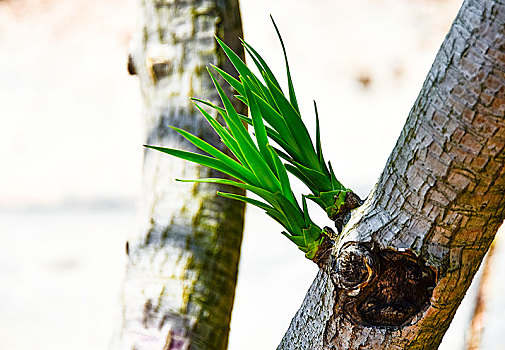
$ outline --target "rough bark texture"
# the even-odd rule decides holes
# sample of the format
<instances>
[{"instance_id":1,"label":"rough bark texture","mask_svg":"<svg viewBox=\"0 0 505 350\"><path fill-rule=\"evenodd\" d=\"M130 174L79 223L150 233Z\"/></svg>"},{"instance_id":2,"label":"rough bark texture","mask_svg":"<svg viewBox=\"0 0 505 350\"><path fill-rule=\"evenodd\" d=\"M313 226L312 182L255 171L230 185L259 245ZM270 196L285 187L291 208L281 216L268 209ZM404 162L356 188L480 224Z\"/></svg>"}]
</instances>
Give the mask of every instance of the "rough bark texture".
<instances>
[{"instance_id":1,"label":"rough bark texture","mask_svg":"<svg viewBox=\"0 0 505 350\"><path fill-rule=\"evenodd\" d=\"M397 143L376 185L363 205L355 211L345 228L341 240L335 244L332 256L313 284L278 349L437 349L470 283L505 216L505 4L499 1L471 0L465 1L437 56ZM422 280L430 297L428 302L408 318L398 318L397 325L391 325L391 318L406 310L405 302L410 296L387 285L383 303L374 310L382 312L383 322L374 326L367 325L346 313L346 307L354 302L364 311L372 303L370 290L383 283L386 271L393 272L382 262L378 263L377 275L364 285L348 289L339 287L338 255L348 242L366 243L373 256L388 251L409 256L396 270L401 271L400 282L405 288L413 288ZM434 289L428 286L425 267L436 273L436 285Z\"/></svg>"},{"instance_id":2,"label":"rough bark texture","mask_svg":"<svg viewBox=\"0 0 505 350\"><path fill-rule=\"evenodd\" d=\"M204 184L175 183L175 177L190 179L221 176L218 172L147 149L144 162L144 191L142 203L142 223L137 235L127 242L128 263L123 295L123 322L118 347L122 349L226 349L227 345L231 312L234 296L243 225L244 205L215 195L218 189L239 193L236 189ZM237 53L242 51L237 37L242 36L239 8L237 0L143 0L142 6L141 26L138 35L133 39L128 64L128 72L138 75L146 106L147 131L146 144L197 151L168 127L175 126L197 135L217 147L223 149L218 138L188 98L196 97L218 102L218 96L205 69L210 63L223 67L224 57L218 50L214 35L221 36Z\"/></svg>"}]
</instances>

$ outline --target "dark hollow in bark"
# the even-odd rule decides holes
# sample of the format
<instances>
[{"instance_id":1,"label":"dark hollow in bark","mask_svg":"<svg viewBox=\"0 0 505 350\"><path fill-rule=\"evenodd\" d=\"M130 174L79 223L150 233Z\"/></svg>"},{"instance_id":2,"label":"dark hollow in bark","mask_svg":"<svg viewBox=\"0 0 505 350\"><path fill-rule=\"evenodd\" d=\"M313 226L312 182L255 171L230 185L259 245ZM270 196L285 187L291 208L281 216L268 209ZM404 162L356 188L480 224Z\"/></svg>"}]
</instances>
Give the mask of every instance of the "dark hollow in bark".
<instances>
[{"instance_id":1,"label":"dark hollow in bark","mask_svg":"<svg viewBox=\"0 0 505 350\"><path fill-rule=\"evenodd\" d=\"M377 250L369 243L348 242L343 246L338 255L335 264L335 282L339 292L337 306L352 323L365 326L395 328L412 324L415 316L428 307L433 290L436 284L436 272L427 266L425 261L409 251L399 252L392 249Z\"/></svg>"},{"instance_id":2,"label":"dark hollow in bark","mask_svg":"<svg viewBox=\"0 0 505 350\"><path fill-rule=\"evenodd\" d=\"M130 75L136 75L137 73L135 66L135 64L133 60L133 58L131 54L129 54L128 57L127 66L127 70Z\"/></svg>"},{"instance_id":3,"label":"dark hollow in bark","mask_svg":"<svg viewBox=\"0 0 505 350\"><path fill-rule=\"evenodd\" d=\"M152 72L156 82L160 81L162 78L167 77L171 75L173 71L173 65L168 62L157 62L152 64Z\"/></svg>"}]
</instances>

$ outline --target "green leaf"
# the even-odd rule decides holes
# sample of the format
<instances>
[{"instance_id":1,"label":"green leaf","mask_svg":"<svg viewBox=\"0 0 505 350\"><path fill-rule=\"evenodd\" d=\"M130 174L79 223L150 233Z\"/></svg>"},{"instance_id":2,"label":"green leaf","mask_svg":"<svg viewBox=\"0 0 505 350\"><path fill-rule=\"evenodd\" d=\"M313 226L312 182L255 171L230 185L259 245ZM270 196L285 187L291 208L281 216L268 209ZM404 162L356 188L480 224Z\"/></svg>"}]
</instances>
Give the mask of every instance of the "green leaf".
<instances>
[{"instance_id":1,"label":"green leaf","mask_svg":"<svg viewBox=\"0 0 505 350\"><path fill-rule=\"evenodd\" d=\"M308 229L304 229L303 232L307 247L308 245L320 239L322 230L318 227L314 225L310 225Z\"/></svg>"},{"instance_id":2,"label":"green leaf","mask_svg":"<svg viewBox=\"0 0 505 350\"><path fill-rule=\"evenodd\" d=\"M345 202L345 200L348 191L346 191L343 190L339 192L337 197L335 200L335 206L340 209Z\"/></svg>"},{"instance_id":3,"label":"green leaf","mask_svg":"<svg viewBox=\"0 0 505 350\"><path fill-rule=\"evenodd\" d=\"M240 195L231 193L226 193L218 191L217 194L223 197L237 200L254 205L255 206L265 210L275 210L274 208L267 204L257 200L253 199L252 198Z\"/></svg>"},{"instance_id":4,"label":"green leaf","mask_svg":"<svg viewBox=\"0 0 505 350\"><path fill-rule=\"evenodd\" d=\"M258 52L251 46L246 42L243 40L241 40L243 44L247 51L253 59L257 67L260 72L264 71L270 78L275 85L282 91L282 90L277 80L267 64Z\"/></svg>"},{"instance_id":5,"label":"green leaf","mask_svg":"<svg viewBox=\"0 0 505 350\"><path fill-rule=\"evenodd\" d=\"M248 102L246 97L241 95L234 95L234 97L238 100L242 102L248 106Z\"/></svg>"},{"instance_id":6,"label":"green leaf","mask_svg":"<svg viewBox=\"0 0 505 350\"><path fill-rule=\"evenodd\" d=\"M268 136L270 138L289 153L295 153L296 155L296 151L293 150L290 145L285 142L277 131L266 125L265 124L265 128ZM292 161L292 157L279 150L275 148L274 148L277 153L284 159L288 161ZM247 117L239 114L239 118L244 122L252 126L253 124L252 118Z\"/></svg>"},{"instance_id":7,"label":"green leaf","mask_svg":"<svg viewBox=\"0 0 505 350\"><path fill-rule=\"evenodd\" d=\"M262 188L249 184L226 179L218 178L205 178L203 179L196 179L186 180L178 179L175 181L183 182L206 183L211 183L227 185L236 187L244 189L254 193L264 199L274 207L278 207L277 199L276 199L275 195L268 191Z\"/></svg>"},{"instance_id":8,"label":"green leaf","mask_svg":"<svg viewBox=\"0 0 505 350\"><path fill-rule=\"evenodd\" d=\"M266 214L270 216L272 218L287 230L289 231L290 229L288 224L288 220L283 214L276 210L274 211L266 211Z\"/></svg>"},{"instance_id":9,"label":"green leaf","mask_svg":"<svg viewBox=\"0 0 505 350\"><path fill-rule=\"evenodd\" d=\"M217 41L236 69L240 76L250 76L253 87L253 91L267 100L273 105L275 105L269 91L266 86L262 84L260 80L252 72L246 65L239 56L224 43L216 36ZM230 85L234 86L231 83L237 84L231 80ZM245 94L239 93L243 96Z\"/></svg>"},{"instance_id":10,"label":"green leaf","mask_svg":"<svg viewBox=\"0 0 505 350\"><path fill-rule=\"evenodd\" d=\"M180 134L194 145L199 148L203 151L220 160L226 165L231 168L235 171L243 175L243 179L244 178L248 180L245 182L254 183L258 181L255 176L253 172L243 166L225 154L211 145L190 133L178 128L171 126L171 128Z\"/></svg>"},{"instance_id":11,"label":"green leaf","mask_svg":"<svg viewBox=\"0 0 505 350\"><path fill-rule=\"evenodd\" d=\"M260 83L259 85L253 82L257 80L257 77L254 77L254 81L252 78L251 81L251 89L258 99L261 99L269 102L264 102L267 103L270 107L270 105L275 107L276 109L275 101L273 100L271 95L267 87ZM242 95L235 95L236 98L240 101L247 105L249 103L246 97ZM277 110L273 109L277 112L278 114Z\"/></svg>"},{"instance_id":12,"label":"green leaf","mask_svg":"<svg viewBox=\"0 0 505 350\"><path fill-rule=\"evenodd\" d=\"M275 110L272 106L259 96L255 95L258 105L261 111L263 117L268 124L281 135L282 139L294 149L295 149L298 160L301 156L301 153L293 135L286 121L280 113Z\"/></svg>"},{"instance_id":13,"label":"green leaf","mask_svg":"<svg viewBox=\"0 0 505 350\"><path fill-rule=\"evenodd\" d=\"M242 173L236 171L225 164L220 160L207 156L199 154L186 151L179 150L148 145L144 145L144 147L156 150L167 154L208 167L222 172L238 179L242 181L247 181L247 180Z\"/></svg>"},{"instance_id":14,"label":"green leaf","mask_svg":"<svg viewBox=\"0 0 505 350\"><path fill-rule=\"evenodd\" d=\"M242 85L240 81L239 81L229 74L218 67L214 65L210 64L225 80L227 82L241 95L244 95L244 90Z\"/></svg>"},{"instance_id":15,"label":"green leaf","mask_svg":"<svg viewBox=\"0 0 505 350\"><path fill-rule=\"evenodd\" d=\"M272 16L270 16L276 31L281 44L285 60L287 74L289 91L290 101L291 104L298 113L298 115L300 115L300 111L299 110L295 93L292 81L288 62L286 50L281 36L277 26Z\"/></svg>"},{"instance_id":16,"label":"green leaf","mask_svg":"<svg viewBox=\"0 0 505 350\"><path fill-rule=\"evenodd\" d=\"M303 215L299 207L291 202L285 197L280 193L278 192L273 194L277 200L279 204L280 212L281 210L289 221L289 227L291 227L293 232L294 232L298 235L302 234L301 230L303 229L304 225Z\"/></svg>"},{"instance_id":17,"label":"green leaf","mask_svg":"<svg viewBox=\"0 0 505 350\"><path fill-rule=\"evenodd\" d=\"M226 128L225 128L215 119L208 113L195 103L195 105L220 137L221 137L222 142L226 145L242 164L242 165L246 167L250 170L249 165L246 160L241 150L236 141Z\"/></svg>"},{"instance_id":18,"label":"green leaf","mask_svg":"<svg viewBox=\"0 0 505 350\"><path fill-rule=\"evenodd\" d=\"M282 187L282 191L283 195L297 207L299 206L292 192L289 179L285 168L275 151L269 144L268 149L274 162L276 171L277 174Z\"/></svg>"},{"instance_id":19,"label":"green leaf","mask_svg":"<svg viewBox=\"0 0 505 350\"><path fill-rule=\"evenodd\" d=\"M223 50L239 74L243 76L249 76L253 77L254 83L257 86L261 86L262 84L236 53L232 50L223 42L215 35L216 40Z\"/></svg>"},{"instance_id":20,"label":"green leaf","mask_svg":"<svg viewBox=\"0 0 505 350\"><path fill-rule=\"evenodd\" d=\"M305 223L305 227L309 227L312 222L309 216L308 209L306 201L306 196L302 195L302 196L303 214Z\"/></svg>"},{"instance_id":21,"label":"green leaf","mask_svg":"<svg viewBox=\"0 0 505 350\"><path fill-rule=\"evenodd\" d=\"M284 119L295 140L294 140L303 156L304 161L303 163L314 168L319 168L319 161L313 147L313 145L308 132L298 113L280 91L266 76L267 84Z\"/></svg>"},{"instance_id":22,"label":"green leaf","mask_svg":"<svg viewBox=\"0 0 505 350\"><path fill-rule=\"evenodd\" d=\"M263 158L266 162L270 169L274 170L275 166L273 162L272 156L269 151L267 146L268 144L268 139L267 134L263 120L261 112L258 107L256 103L255 99L251 90L251 83L247 77L241 77L241 80L243 80L245 94L249 103L249 109L255 133L259 150Z\"/></svg>"},{"instance_id":23,"label":"green leaf","mask_svg":"<svg viewBox=\"0 0 505 350\"><path fill-rule=\"evenodd\" d=\"M346 188L337 180L332 167L331 162L328 162L328 164L330 171L330 177L332 185L332 188L335 190L346 190Z\"/></svg>"},{"instance_id":24,"label":"green leaf","mask_svg":"<svg viewBox=\"0 0 505 350\"><path fill-rule=\"evenodd\" d=\"M191 97L190 100L201 103L216 110L223 116L224 113L226 113L226 110L223 108L218 106L207 100L199 99L200 98Z\"/></svg>"},{"instance_id":25,"label":"green leaf","mask_svg":"<svg viewBox=\"0 0 505 350\"><path fill-rule=\"evenodd\" d=\"M227 117L225 120L240 148L247 162L261 184L266 188L272 191L280 190L281 186L272 171L269 167L256 148L250 136L238 116L238 115L230 101L213 75L209 72L224 105Z\"/></svg>"},{"instance_id":26,"label":"green leaf","mask_svg":"<svg viewBox=\"0 0 505 350\"><path fill-rule=\"evenodd\" d=\"M318 191L325 191L332 190L332 185L330 179L322 173L316 170L307 167L303 165L293 161L293 165L298 168L299 171L303 173L306 178L310 179L311 183L315 185L318 189ZM302 180L304 179L299 179Z\"/></svg>"},{"instance_id":27,"label":"green leaf","mask_svg":"<svg viewBox=\"0 0 505 350\"><path fill-rule=\"evenodd\" d=\"M319 196L311 195L307 195L306 197L311 200L313 201L321 207L321 208L326 209L327 207L327 205L323 202ZM329 212L327 211L326 211L327 213Z\"/></svg>"},{"instance_id":28,"label":"green leaf","mask_svg":"<svg viewBox=\"0 0 505 350\"><path fill-rule=\"evenodd\" d=\"M336 214L341 206L345 200L346 190L334 190L332 191L324 192L320 192L319 197L328 216L331 218Z\"/></svg>"},{"instance_id":29,"label":"green leaf","mask_svg":"<svg viewBox=\"0 0 505 350\"><path fill-rule=\"evenodd\" d=\"M227 193L218 192L220 195L238 200L241 200L259 207L265 210L267 214L273 218L289 231L294 234L297 233L301 235L301 228L297 228L293 226L283 209L286 205L285 202L290 203L279 193L273 194L261 188L244 183L237 182L232 180L217 178L207 178L203 179L198 179L184 180L176 179L180 182L209 183L221 184L233 186L247 190L259 196L269 203L268 204L246 197L247 199L240 198L243 196ZM279 204L279 200L283 202L283 205Z\"/></svg>"},{"instance_id":30,"label":"green leaf","mask_svg":"<svg viewBox=\"0 0 505 350\"><path fill-rule=\"evenodd\" d=\"M314 241L316 242L309 243L306 249L306 255L305 253L306 258L310 259L311 261L315 256L316 254L319 249L319 247L324 240L324 237L323 237L318 241Z\"/></svg>"},{"instance_id":31,"label":"green leaf","mask_svg":"<svg viewBox=\"0 0 505 350\"><path fill-rule=\"evenodd\" d=\"M312 182L310 178L309 178L302 172L296 167L290 164L285 164L286 169L292 174L303 182L313 193L318 194L319 192L317 185Z\"/></svg>"},{"instance_id":32,"label":"green leaf","mask_svg":"<svg viewBox=\"0 0 505 350\"><path fill-rule=\"evenodd\" d=\"M307 252L307 247L306 249L305 241L303 236L298 236L290 235L285 232L282 232L282 234L288 238L291 241L296 244L298 248L304 252Z\"/></svg>"},{"instance_id":33,"label":"green leaf","mask_svg":"<svg viewBox=\"0 0 505 350\"><path fill-rule=\"evenodd\" d=\"M235 68L239 74L245 76L253 74L250 70L238 55L225 44L219 37L215 36L215 38Z\"/></svg>"},{"instance_id":34,"label":"green leaf","mask_svg":"<svg viewBox=\"0 0 505 350\"><path fill-rule=\"evenodd\" d=\"M254 147L254 144L251 138L243 124L241 122L236 111L225 93L209 69L208 72L216 88L225 108L225 112L222 115L226 123L232 134L237 141L239 146L246 145L249 147Z\"/></svg>"},{"instance_id":35,"label":"green leaf","mask_svg":"<svg viewBox=\"0 0 505 350\"><path fill-rule=\"evenodd\" d=\"M325 175L329 175L329 173L325 163L321 146L320 133L320 126L317 107L316 101L314 101L314 105L316 120L316 150L319 161L320 167L325 173Z\"/></svg>"},{"instance_id":36,"label":"green leaf","mask_svg":"<svg viewBox=\"0 0 505 350\"><path fill-rule=\"evenodd\" d=\"M195 101L201 103L214 109L224 118L224 114L226 114L226 110L214 104L209 101L204 100L196 98L189 98L193 101ZM244 120L244 118L248 118L248 117L238 113L237 114L241 120ZM252 125L252 123L249 124Z\"/></svg>"},{"instance_id":37,"label":"green leaf","mask_svg":"<svg viewBox=\"0 0 505 350\"><path fill-rule=\"evenodd\" d=\"M281 158L288 162L292 162L293 160L290 155L287 154L283 151L279 150L279 149L272 146L272 147L279 156ZM272 137L272 138L274 141L276 140ZM270 134L269 135L270 137Z\"/></svg>"},{"instance_id":38,"label":"green leaf","mask_svg":"<svg viewBox=\"0 0 505 350\"><path fill-rule=\"evenodd\" d=\"M234 140L230 144L234 146L238 147L236 141L231 134L227 128L226 128L220 123L212 116L195 102L193 103L201 113L206 119L223 141L227 142L230 140ZM197 99L193 99L191 100L196 101L216 109L221 115L225 114L226 112L225 110L215 105L210 102ZM230 148L228 144L225 143L226 146Z\"/></svg>"}]
</instances>

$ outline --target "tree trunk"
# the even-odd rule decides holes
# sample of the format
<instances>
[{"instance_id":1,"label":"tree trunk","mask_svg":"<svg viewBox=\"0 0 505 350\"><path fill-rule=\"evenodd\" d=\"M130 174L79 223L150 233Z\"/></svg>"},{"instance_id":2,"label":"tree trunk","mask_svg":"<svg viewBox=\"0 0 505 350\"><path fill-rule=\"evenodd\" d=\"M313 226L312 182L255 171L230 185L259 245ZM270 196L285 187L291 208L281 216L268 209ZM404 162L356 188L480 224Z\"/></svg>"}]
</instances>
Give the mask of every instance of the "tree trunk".
<instances>
[{"instance_id":1,"label":"tree trunk","mask_svg":"<svg viewBox=\"0 0 505 350\"><path fill-rule=\"evenodd\" d=\"M123 293L123 323L117 346L122 349L227 349L229 325L234 296L243 226L244 207L241 203L216 196L217 185L176 183L175 177L190 179L223 175L192 163L164 156L158 152L146 151L144 162L144 183L142 203L141 227L127 244L128 263ZM168 126L179 127L199 136L220 149L224 148L219 139L190 101L189 97L198 97L218 103L219 99L205 68L210 62L223 68L225 61L213 36L218 35L240 53L242 49L237 37L242 36L240 15L237 0L216 1L192 0L143 0L142 5L141 26L138 35L133 39L128 65L129 73L138 75L146 107L147 133L146 144L196 151ZM225 188L227 192L241 193L233 188Z\"/></svg>"},{"instance_id":2,"label":"tree trunk","mask_svg":"<svg viewBox=\"0 0 505 350\"><path fill-rule=\"evenodd\" d=\"M324 268L320 271L278 349L436 349L449 325L470 283L505 216L505 6L503 2L487 0L467 0L463 5L443 43L394 149L377 184L361 207L354 211Z\"/></svg>"}]
</instances>

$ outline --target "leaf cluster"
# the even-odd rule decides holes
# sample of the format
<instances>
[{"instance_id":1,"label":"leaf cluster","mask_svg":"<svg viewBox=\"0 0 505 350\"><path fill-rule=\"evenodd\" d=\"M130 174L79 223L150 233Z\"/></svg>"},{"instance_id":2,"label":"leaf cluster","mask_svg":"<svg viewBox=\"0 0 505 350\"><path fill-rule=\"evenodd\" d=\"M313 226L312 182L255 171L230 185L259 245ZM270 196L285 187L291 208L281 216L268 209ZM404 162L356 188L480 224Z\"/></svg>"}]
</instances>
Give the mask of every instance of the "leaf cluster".
<instances>
[{"instance_id":1,"label":"leaf cluster","mask_svg":"<svg viewBox=\"0 0 505 350\"><path fill-rule=\"evenodd\" d=\"M279 83L264 59L246 41L241 42L260 73L261 79L252 72L239 56L217 37L215 38L238 72L238 79L214 65L214 70L237 91L236 98L248 106L250 117L238 114L213 74L209 72L222 102L223 107L195 98L196 106L235 157L231 157L191 133L178 128L171 128L208 155L199 154L181 150L152 146L147 147L221 171L237 180L214 178L178 181L202 182L231 185L247 190L257 195L260 200L247 197L236 194L219 192L219 195L252 204L262 209L285 228L284 234L312 259L323 240L322 230L310 219L307 208L306 198L313 200L323 208L331 218L344 202L347 190L336 178L330 163L326 164L321 147L319 119L316 104L316 140L315 147L301 117L292 81L285 49L282 39L274 22L284 54L288 84L288 97L285 96ZM291 189L287 170L307 185L313 194L302 197L302 209L299 205ZM222 125L218 120L205 110L198 103L211 107L221 115L226 125ZM254 139L248 132L243 123L251 125L254 131ZM271 145L270 140L274 141L280 148Z\"/></svg>"},{"instance_id":2,"label":"leaf cluster","mask_svg":"<svg viewBox=\"0 0 505 350\"><path fill-rule=\"evenodd\" d=\"M244 47L260 73L263 83L227 45L217 38L220 45L241 77L249 77L249 88L256 100L251 102L247 95L242 78L238 80L231 75L216 67L215 69L237 92L236 98L245 103L251 110L253 116L253 108L259 109L267 125L265 129L269 138L274 141L282 149L274 148L279 156L287 162L285 166L287 170L302 181L313 193L307 197L314 201L327 212L328 216L333 218L345 200L345 196L348 191L337 179L330 163L325 161L321 146L319 118L315 101L314 105L316 118L316 141L314 145L307 129L301 118L297 100L293 85L284 43L275 22L271 19L278 35L284 54L287 76L289 98L286 98L278 81L265 61L253 47L243 40ZM255 125L252 117L240 116L242 120L250 125Z\"/></svg>"}]
</instances>

